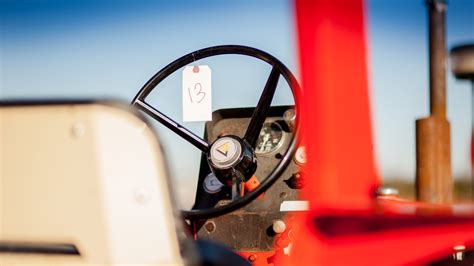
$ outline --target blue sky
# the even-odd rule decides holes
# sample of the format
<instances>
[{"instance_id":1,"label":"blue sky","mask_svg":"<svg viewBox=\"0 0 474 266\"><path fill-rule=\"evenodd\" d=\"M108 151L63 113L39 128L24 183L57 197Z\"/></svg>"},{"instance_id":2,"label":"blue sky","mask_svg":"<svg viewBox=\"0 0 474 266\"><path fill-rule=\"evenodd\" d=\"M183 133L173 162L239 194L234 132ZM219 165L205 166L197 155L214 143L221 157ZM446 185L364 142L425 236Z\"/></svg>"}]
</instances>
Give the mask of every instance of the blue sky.
<instances>
[{"instance_id":1,"label":"blue sky","mask_svg":"<svg viewBox=\"0 0 474 266\"><path fill-rule=\"evenodd\" d=\"M273 54L298 75L293 3L284 0L262 1L104 1L49 1L4 1L0 2L0 98L63 98L86 97L113 98L128 102L152 75L171 61L193 50L220 44L240 44L253 46ZM401 177L407 180L415 180L414 119L428 115L427 13L422 0L381 0L366 2L371 93L377 161L383 178ZM240 57L224 57L203 62L210 65L213 71L213 109L255 105L270 69L256 60ZM456 177L468 176L470 172L469 153L469 141L471 129L471 91L469 83L457 81L448 74L448 116L451 122L453 170ZM158 127L167 154L171 162L173 175L180 179L196 179L198 168L199 152L166 130ZM447 23L447 38L448 48L457 43L474 42L474 1L468 0L449 0ZM151 95L152 103L177 120L181 120L180 73L159 87L159 91ZM279 86L274 104L290 104L292 100L286 86ZM198 134L202 134L204 123L183 123ZM190 162L186 169L179 168L178 163L184 159Z\"/></svg>"}]
</instances>

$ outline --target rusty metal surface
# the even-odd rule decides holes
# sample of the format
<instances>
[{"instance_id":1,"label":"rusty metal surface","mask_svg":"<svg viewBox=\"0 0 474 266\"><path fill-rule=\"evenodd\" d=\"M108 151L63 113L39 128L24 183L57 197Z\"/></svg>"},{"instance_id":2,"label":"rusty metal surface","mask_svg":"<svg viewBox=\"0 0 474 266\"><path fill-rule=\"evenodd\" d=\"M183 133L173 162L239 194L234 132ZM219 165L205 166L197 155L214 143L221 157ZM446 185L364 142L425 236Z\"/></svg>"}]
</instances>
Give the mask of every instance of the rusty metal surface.
<instances>
[{"instance_id":1,"label":"rusty metal surface","mask_svg":"<svg viewBox=\"0 0 474 266\"><path fill-rule=\"evenodd\" d=\"M417 199L423 202L432 203L451 203L453 196L453 185L451 169L450 136L450 126L449 122L446 118L446 61L445 28L446 2L441 0L426 0L429 16L429 61L430 103L430 117L416 120L416 158L417 162L416 175L416 189Z\"/></svg>"},{"instance_id":2,"label":"rusty metal surface","mask_svg":"<svg viewBox=\"0 0 474 266\"><path fill-rule=\"evenodd\" d=\"M417 133L416 131L417 151L416 155L417 161L417 177L416 181L417 199L423 202L432 203L448 203L452 202L453 188L453 181L451 177L450 127L449 122L445 119L434 116L417 120L416 125Z\"/></svg>"},{"instance_id":3,"label":"rusty metal surface","mask_svg":"<svg viewBox=\"0 0 474 266\"><path fill-rule=\"evenodd\" d=\"M429 15L429 72L430 94L430 110L432 115L446 117L446 56L445 33L445 27L446 5L445 1L435 0L429 0L427 4Z\"/></svg>"}]
</instances>

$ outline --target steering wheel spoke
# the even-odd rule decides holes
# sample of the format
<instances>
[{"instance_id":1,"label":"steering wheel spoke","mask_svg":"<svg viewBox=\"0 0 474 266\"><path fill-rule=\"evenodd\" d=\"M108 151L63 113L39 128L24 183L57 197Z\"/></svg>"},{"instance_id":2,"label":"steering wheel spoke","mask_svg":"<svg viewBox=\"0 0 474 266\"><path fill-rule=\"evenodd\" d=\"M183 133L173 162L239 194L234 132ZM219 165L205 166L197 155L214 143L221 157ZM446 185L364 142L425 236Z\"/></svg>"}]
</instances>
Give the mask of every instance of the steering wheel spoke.
<instances>
[{"instance_id":1,"label":"steering wheel spoke","mask_svg":"<svg viewBox=\"0 0 474 266\"><path fill-rule=\"evenodd\" d=\"M268 113L275 92L277 87L279 78L280 76L280 72L277 67L273 66L270 74L268 78L265 86L258 103L254 111L248 127L246 131L244 136L244 140L248 142L251 147L255 148L257 143L258 138Z\"/></svg>"},{"instance_id":2,"label":"steering wheel spoke","mask_svg":"<svg viewBox=\"0 0 474 266\"><path fill-rule=\"evenodd\" d=\"M134 104L137 108L144 112L183 138L203 152L207 152L209 149L209 144L204 140L199 137L192 132L170 118L154 108L146 102L140 100L136 100Z\"/></svg>"}]
</instances>

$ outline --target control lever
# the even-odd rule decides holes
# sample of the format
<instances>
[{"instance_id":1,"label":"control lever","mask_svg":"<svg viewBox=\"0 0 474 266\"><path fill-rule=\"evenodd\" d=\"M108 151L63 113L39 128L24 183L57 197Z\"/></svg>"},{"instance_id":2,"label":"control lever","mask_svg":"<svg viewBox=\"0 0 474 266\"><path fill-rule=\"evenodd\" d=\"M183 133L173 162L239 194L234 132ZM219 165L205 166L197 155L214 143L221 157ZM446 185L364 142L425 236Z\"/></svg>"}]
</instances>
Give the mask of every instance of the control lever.
<instances>
[{"instance_id":1,"label":"control lever","mask_svg":"<svg viewBox=\"0 0 474 266\"><path fill-rule=\"evenodd\" d=\"M245 182L245 192L250 192L254 190L260 185L260 181L258 179L254 174L249 180ZM264 194L263 192L257 199L259 199L263 198Z\"/></svg>"}]
</instances>

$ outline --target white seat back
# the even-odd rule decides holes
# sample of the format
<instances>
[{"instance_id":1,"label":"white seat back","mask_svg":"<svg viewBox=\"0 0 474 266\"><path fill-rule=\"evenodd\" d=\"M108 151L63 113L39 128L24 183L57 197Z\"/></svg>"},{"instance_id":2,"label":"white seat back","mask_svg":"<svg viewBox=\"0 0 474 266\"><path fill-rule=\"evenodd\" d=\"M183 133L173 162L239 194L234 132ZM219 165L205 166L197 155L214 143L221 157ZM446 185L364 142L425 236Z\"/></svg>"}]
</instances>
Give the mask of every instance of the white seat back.
<instances>
[{"instance_id":1,"label":"white seat back","mask_svg":"<svg viewBox=\"0 0 474 266\"><path fill-rule=\"evenodd\" d=\"M114 264L181 264L175 221L173 213L163 156L155 136L145 123L123 107L90 103L86 104L63 104L0 106L0 247L0 265L12 265L32 262L46 265L79 263ZM53 249L60 244L70 244L77 248L79 255L46 254L42 252L23 250L25 244ZM15 252L5 252L6 248L13 247Z\"/></svg>"}]
</instances>

